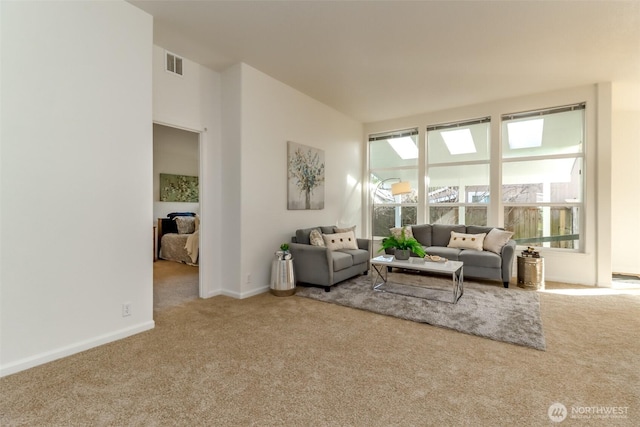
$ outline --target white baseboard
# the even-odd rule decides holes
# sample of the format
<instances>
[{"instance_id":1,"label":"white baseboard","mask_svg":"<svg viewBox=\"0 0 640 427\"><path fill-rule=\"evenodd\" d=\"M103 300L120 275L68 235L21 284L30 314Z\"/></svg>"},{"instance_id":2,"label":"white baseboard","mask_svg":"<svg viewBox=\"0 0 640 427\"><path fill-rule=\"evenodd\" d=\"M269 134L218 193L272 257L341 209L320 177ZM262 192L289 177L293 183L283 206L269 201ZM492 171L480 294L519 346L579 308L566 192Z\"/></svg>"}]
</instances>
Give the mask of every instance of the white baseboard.
<instances>
[{"instance_id":1,"label":"white baseboard","mask_svg":"<svg viewBox=\"0 0 640 427\"><path fill-rule=\"evenodd\" d=\"M234 292L225 290L221 291L221 294L227 296L237 299L242 299L247 298L264 293L269 291L269 286L263 286L265 287L256 288L252 290L245 292Z\"/></svg>"},{"instance_id":2,"label":"white baseboard","mask_svg":"<svg viewBox=\"0 0 640 427\"><path fill-rule=\"evenodd\" d=\"M153 320L123 329L111 333L96 337L67 346L26 358L4 365L0 365L0 378L12 374L68 356L111 342L119 340L151 329L155 328L155 322Z\"/></svg>"}]
</instances>

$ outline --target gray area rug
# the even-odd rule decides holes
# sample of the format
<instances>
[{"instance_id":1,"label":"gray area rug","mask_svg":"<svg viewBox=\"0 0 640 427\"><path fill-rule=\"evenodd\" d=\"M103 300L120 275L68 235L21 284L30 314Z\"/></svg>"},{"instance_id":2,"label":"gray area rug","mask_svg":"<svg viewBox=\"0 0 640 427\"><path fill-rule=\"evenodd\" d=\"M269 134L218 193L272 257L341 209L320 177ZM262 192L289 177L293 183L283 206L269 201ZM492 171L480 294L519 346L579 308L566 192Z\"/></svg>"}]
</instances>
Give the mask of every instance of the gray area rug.
<instances>
[{"instance_id":1,"label":"gray area rug","mask_svg":"<svg viewBox=\"0 0 640 427\"><path fill-rule=\"evenodd\" d=\"M296 295L322 301L451 329L461 332L545 351L546 346L541 319L539 297L535 291L516 289L504 289L502 285L489 282L485 284L469 280L464 282L464 293L457 304L451 304L452 292L451 278L429 276L422 274L406 272L399 273L395 272L389 274L389 282L399 283L389 290L397 290L408 295L372 291L372 276L359 276L332 287L331 292L325 292L322 288L298 286ZM444 301L434 301L409 295L428 295Z\"/></svg>"}]
</instances>

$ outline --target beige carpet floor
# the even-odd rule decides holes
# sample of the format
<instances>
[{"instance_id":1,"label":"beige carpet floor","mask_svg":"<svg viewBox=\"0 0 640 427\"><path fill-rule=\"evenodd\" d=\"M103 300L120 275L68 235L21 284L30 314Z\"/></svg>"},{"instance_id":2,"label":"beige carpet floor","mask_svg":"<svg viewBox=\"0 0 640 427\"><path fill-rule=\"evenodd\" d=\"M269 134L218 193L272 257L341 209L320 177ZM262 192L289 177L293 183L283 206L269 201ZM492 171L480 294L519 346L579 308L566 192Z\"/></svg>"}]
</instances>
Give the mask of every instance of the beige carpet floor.
<instances>
[{"instance_id":1,"label":"beige carpet floor","mask_svg":"<svg viewBox=\"0 0 640 427\"><path fill-rule=\"evenodd\" d=\"M503 426L554 426L547 413L551 404L562 403L570 413L562 425L640 425L640 293L639 289L609 290L549 283L540 298L547 348L544 352L418 323L295 296L278 298L267 293L243 300L221 297L193 301L155 311L156 329L1 379L0 425L63 426L445 426L456 425ZM624 408L625 414L620 418L583 417L590 408ZM571 418L573 410L584 418Z\"/></svg>"},{"instance_id":2,"label":"beige carpet floor","mask_svg":"<svg viewBox=\"0 0 640 427\"><path fill-rule=\"evenodd\" d=\"M185 303L197 299L199 295L199 267L179 263L165 260L159 260L153 264L154 284L153 294L155 311L184 304Z\"/></svg>"}]
</instances>

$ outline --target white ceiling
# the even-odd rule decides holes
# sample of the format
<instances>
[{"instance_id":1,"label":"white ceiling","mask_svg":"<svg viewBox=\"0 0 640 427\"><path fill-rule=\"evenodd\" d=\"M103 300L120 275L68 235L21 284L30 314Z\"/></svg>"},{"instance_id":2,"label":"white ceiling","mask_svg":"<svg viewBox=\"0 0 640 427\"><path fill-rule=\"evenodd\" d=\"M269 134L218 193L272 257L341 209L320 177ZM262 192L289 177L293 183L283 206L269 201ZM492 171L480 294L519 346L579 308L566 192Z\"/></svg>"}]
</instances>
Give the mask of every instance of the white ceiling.
<instances>
[{"instance_id":1,"label":"white ceiling","mask_svg":"<svg viewBox=\"0 0 640 427\"><path fill-rule=\"evenodd\" d=\"M370 122L557 89L608 81L629 83L633 90L640 90L640 1L312 1L128 1L154 16L154 43L214 70L221 71L233 64L243 62L360 121ZM631 96L640 100L640 93Z\"/></svg>"}]
</instances>

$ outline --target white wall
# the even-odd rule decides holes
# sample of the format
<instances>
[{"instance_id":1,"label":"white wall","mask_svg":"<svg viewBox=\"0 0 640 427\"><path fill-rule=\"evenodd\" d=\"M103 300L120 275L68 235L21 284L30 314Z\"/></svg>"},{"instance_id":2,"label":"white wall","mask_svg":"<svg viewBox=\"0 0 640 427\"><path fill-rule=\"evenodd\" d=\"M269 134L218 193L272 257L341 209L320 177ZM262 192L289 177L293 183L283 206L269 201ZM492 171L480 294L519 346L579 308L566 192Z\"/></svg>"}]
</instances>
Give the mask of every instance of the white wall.
<instances>
[{"instance_id":1,"label":"white wall","mask_svg":"<svg viewBox=\"0 0 640 427\"><path fill-rule=\"evenodd\" d=\"M225 148L239 164L227 164L229 157L225 156L225 169L238 183L230 181L228 199L232 208L224 214L234 227L225 227L225 242L237 242L233 252L228 253L229 258L238 257L239 264L233 266L241 270L225 272L225 292L232 296L244 297L265 291L269 286L271 262L281 243L288 242L297 228L334 224L341 226L356 225L358 237L363 235L361 205L362 145L362 124L307 96L245 64L238 64L225 72L225 114L233 115L239 113L240 117L224 118L225 127L233 125L224 139ZM287 210L287 140L325 150L325 208L321 210ZM241 206L239 224L233 216L237 214L238 202Z\"/></svg>"},{"instance_id":2,"label":"white wall","mask_svg":"<svg viewBox=\"0 0 640 427\"><path fill-rule=\"evenodd\" d=\"M199 134L176 128L155 124L153 124L153 198L154 202L152 223L156 224L157 218L165 217L169 212L191 212L200 213L199 202L160 202L160 173L191 176L199 176Z\"/></svg>"},{"instance_id":3,"label":"white wall","mask_svg":"<svg viewBox=\"0 0 640 427\"><path fill-rule=\"evenodd\" d=\"M611 230L612 236L612 272L640 275L640 254L634 236L633 227L640 223L640 166L640 110L640 83L613 83L613 121L612 180L611 192L612 204L611 208L612 224Z\"/></svg>"},{"instance_id":4,"label":"white wall","mask_svg":"<svg viewBox=\"0 0 640 427\"><path fill-rule=\"evenodd\" d=\"M223 267L223 262L220 258L220 248L222 217L220 198L221 194L221 180L222 158L220 142L221 132L221 79L219 74L186 58L183 61L183 77L177 76L166 72L164 68L165 50L161 47L153 45L153 123L165 125L199 133L200 139L200 214L201 218L200 235L200 295L206 297L221 294L220 272Z\"/></svg>"},{"instance_id":5,"label":"white wall","mask_svg":"<svg viewBox=\"0 0 640 427\"><path fill-rule=\"evenodd\" d=\"M1 198L0 236L3 249L0 260L0 374L5 375L152 328L152 229L148 221L152 213L152 107L151 69L152 17L125 2L1 2L2 57ZM122 317L123 302L131 303L132 316Z\"/></svg>"},{"instance_id":6,"label":"white wall","mask_svg":"<svg viewBox=\"0 0 640 427\"><path fill-rule=\"evenodd\" d=\"M607 194L598 195L596 190L599 179L605 181L608 177L607 173L611 168L610 162L607 158L596 155L598 146L609 147L611 140L604 129L610 128L606 118L602 119L596 113L605 109L607 101L600 96L604 92L597 84L510 99L502 100L443 111L434 112L379 122L365 124L365 135L392 130L416 127L420 129L422 140L424 131L427 125L451 122L459 120L492 116L492 136L500 133L500 115L506 113L532 110L581 102L587 102L587 127L586 131L587 179L585 194L585 225L583 229L585 246L584 253L570 252L548 248L541 248L542 254L545 258L545 275L547 280L592 285L610 286L611 261L609 256L597 255L610 253L612 243L604 238L598 242L599 230L611 225L597 222L599 215L596 214L599 209L611 209ZM493 213L494 220L488 224L499 227L502 216L498 213ZM608 279L600 278L608 275ZM497 141L495 135L492 140Z\"/></svg>"}]
</instances>

